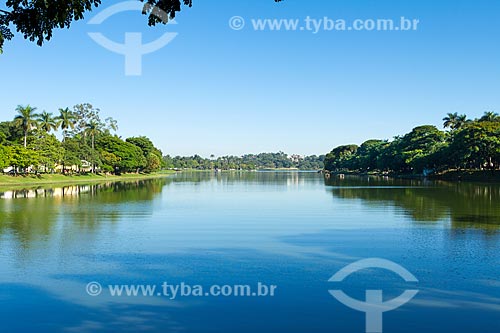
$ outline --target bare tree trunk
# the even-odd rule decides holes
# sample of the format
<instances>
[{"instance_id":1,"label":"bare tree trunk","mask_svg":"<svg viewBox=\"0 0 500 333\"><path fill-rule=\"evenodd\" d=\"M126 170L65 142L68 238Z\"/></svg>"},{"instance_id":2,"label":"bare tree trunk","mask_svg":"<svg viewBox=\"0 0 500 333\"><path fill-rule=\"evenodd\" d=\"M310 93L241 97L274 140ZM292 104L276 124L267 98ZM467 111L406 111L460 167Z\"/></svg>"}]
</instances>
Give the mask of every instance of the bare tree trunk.
<instances>
[{"instance_id":1,"label":"bare tree trunk","mask_svg":"<svg viewBox=\"0 0 500 333\"><path fill-rule=\"evenodd\" d=\"M92 159L92 173L95 174L95 137L96 136L92 135L92 154L93 152Z\"/></svg>"}]
</instances>

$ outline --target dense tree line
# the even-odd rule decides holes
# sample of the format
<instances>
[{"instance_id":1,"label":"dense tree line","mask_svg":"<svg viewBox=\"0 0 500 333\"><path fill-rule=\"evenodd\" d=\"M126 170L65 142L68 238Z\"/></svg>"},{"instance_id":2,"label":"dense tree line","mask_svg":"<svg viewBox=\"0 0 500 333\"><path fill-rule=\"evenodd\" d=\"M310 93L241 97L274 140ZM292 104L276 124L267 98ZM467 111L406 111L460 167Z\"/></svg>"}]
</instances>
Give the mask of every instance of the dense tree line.
<instances>
[{"instance_id":1,"label":"dense tree line","mask_svg":"<svg viewBox=\"0 0 500 333\"><path fill-rule=\"evenodd\" d=\"M18 106L16 110L17 115L10 121L0 122L0 170L14 174L37 173L109 173L118 174L126 172L152 172L165 168L177 169L226 170L243 170L289 168L294 168L307 170L322 169L325 156L289 156L283 152L273 153L249 154L240 157L230 156L203 158L197 155L190 157L178 157L163 156L162 152L145 136L123 139L114 133L119 129L115 120L111 118L102 119L100 110L87 103L77 105L72 108L60 108L57 115L44 111L39 114L34 106ZM60 139L53 133L60 131Z\"/></svg>"},{"instance_id":2,"label":"dense tree line","mask_svg":"<svg viewBox=\"0 0 500 333\"><path fill-rule=\"evenodd\" d=\"M453 169L483 170L500 168L500 116L493 112L487 112L480 119L468 120L466 115L448 114L443 120L446 131L442 131L431 125L426 125L417 127L407 134L395 137L392 141L384 140L369 140L360 145L345 145L334 148L325 158L325 170L339 172L345 171L366 172L376 171L403 174L413 174L437 172Z\"/></svg>"},{"instance_id":3,"label":"dense tree line","mask_svg":"<svg viewBox=\"0 0 500 333\"><path fill-rule=\"evenodd\" d=\"M18 106L16 110L17 114L13 120L0 122L0 170L8 169L11 173L44 172L49 173L60 172L64 173L75 172L101 172L118 174L125 172L151 172L159 170L162 166L162 152L146 137L133 137L123 140L114 133L117 129L117 122L111 118L101 119L100 110L89 104L78 104L73 109L65 108L59 109L57 117L48 112L36 113L37 109L30 106ZM62 130L62 140L58 139L53 132Z\"/></svg>"},{"instance_id":4,"label":"dense tree line","mask_svg":"<svg viewBox=\"0 0 500 333\"><path fill-rule=\"evenodd\" d=\"M166 167L178 169L192 169L209 170L213 169L228 170L245 170L266 169L289 168L295 168L303 170L318 170L323 168L324 155L320 156L315 155L302 157L294 155L290 157L283 152L273 153L249 154L241 156L224 156L216 158L213 155L209 158L203 158L197 155L187 157L175 156L177 157L165 156L164 161Z\"/></svg>"}]
</instances>

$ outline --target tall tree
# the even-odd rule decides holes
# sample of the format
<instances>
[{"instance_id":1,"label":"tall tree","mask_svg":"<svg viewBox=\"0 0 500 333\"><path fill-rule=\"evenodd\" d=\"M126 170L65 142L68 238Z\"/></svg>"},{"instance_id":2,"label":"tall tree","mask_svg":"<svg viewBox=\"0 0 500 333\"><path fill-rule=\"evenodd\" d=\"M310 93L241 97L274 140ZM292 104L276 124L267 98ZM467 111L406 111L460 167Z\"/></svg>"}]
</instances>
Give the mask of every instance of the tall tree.
<instances>
[{"instance_id":1,"label":"tall tree","mask_svg":"<svg viewBox=\"0 0 500 333\"><path fill-rule=\"evenodd\" d=\"M14 119L14 123L22 128L24 133L24 149L27 145L27 138L28 134L37 124L37 120L38 116L35 112L36 108L29 106L31 105L23 106L19 105L16 109L18 115Z\"/></svg>"},{"instance_id":2,"label":"tall tree","mask_svg":"<svg viewBox=\"0 0 500 333\"><path fill-rule=\"evenodd\" d=\"M36 167L38 164L38 153L32 150L29 150L19 145L11 146L11 158L10 162L13 167L15 172L17 173L19 168L22 169L25 174L29 167Z\"/></svg>"},{"instance_id":3,"label":"tall tree","mask_svg":"<svg viewBox=\"0 0 500 333\"><path fill-rule=\"evenodd\" d=\"M146 158L148 157L150 153L152 153L156 155L161 159L163 155L161 151L162 150L160 150L154 146L153 142L148 138L144 136L139 136L141 137L131 137L126 139L126 143L127 142L131 143L139 147L143 152L144 157Z\"/></svg>"},{"instance_id":4,"label":"tall tree","mask_svg":"<svg viewBox=\"0 0 500 333\"><path fill-rule=\"evenodd\" d=\"M105 119L105 122L106 128L108 131L112 131L116 132L118 129L118 124L116 120L111 117L109 117Z\"/></svg>"},{"instance_id":5,"label":"tall tree","mask_svg":"<svg viewBox=\"0 0 500 333\"><path fill-rule=\"evenodd\" d=\"M451 150L461 165L469 168L476 169L489 168L493 169L500 165L500 122L480 121L482 122L474 122L468 125L457 134L452 143Z\"/></svg>"},{"instance_id":6,"label":"tall tree","mask_svg":"<svg viewBox=\"0 0 500 333\"><path fill-rule=\"evenodd\" d=\"M484 113L484 115L478 120L481 122L490 121L488 122L500 121L500 117L499 114L492 111L488 111Z\"/></svg>"},{"instance_id":7,"label":"tall tree","mask_svg":"<svg viewBox=\"0 0 500 333\"><path fill-rule=\"evenodd\" d=\"M115 136L103 135L96 140L97 146L99 149L102 156L104 151L114 154L116 156L114 168L118 173L125 172L131 172L133 171L138 172L146 166L147 162L141 149L137 146L129 142L124 141Z\"/></svg>"},{"instance_id":8,"label":"tall tree","mask_svg":"<svg viewBox=\"0 0 500 333\"><path fill-rule=\"evenodd\" d=\"M95 120L91 120L87 125L86 127L86 131L87 135L89 135L91 139L92 157L93 161L92 162L92 171L94 174L95 170L95 157L94 159L95 151L95 137L102 132L102 124Z\"/></svg>"},{"instance_id":9,"label":"tall tree","mask_svg":"<svg viewBox=\"0 0 500 333\"><path fill-rule=\"evenodd\" d=\"M5 146L0 145L0 171L1 171L11 165L11 147Z\"/></svg>"},{"instance_id":10,"label":"tall tree","mask_svg":"<svg viewBox=\"0 0 500 333\"><path fill-rule=\"evenodd\" d=\"M77 119L74 113L68 108L64 108L64 109L60 108L59 110L60 114L58 118L60 127L62 129L63 133L63 143L67 137L67 133L68 129L73 129L75 125Z\"/></svg>"},{"instance_id":11,"label":"tall tree","mask_svg":"<svg viewBox=\"0 0 500 333\"><path fill-rule=\"evenodd\" d=\"M465 114L459 115L459 114L455 112L456 113L448 113L446 117L444 119L443 117L444 124L443 124L445 128L449 128L453 130L457 130L461 128L467 123L470 121L466 119L468 118Z\"/></svg>"},{"instance_id":12,"label":"tall tree","mask_svg":"<svg viewBox=\"0 0 500 333\"><path fill-rule=\"evenodd\" d=\"M43 111L38 117L37 121L38 119L39 128L43 130L48 133L49 133L53 130L57 130L59 123L57 119L53 117L52 113L49 113L45 111Z\"/></svg>"},{"instance_id":13,"label":"tall tree","mask_svg":"<svg viewBox=\"0 0 500 333\"><path fill-rule=\"evenodd\" d=\"M37 153L38 155L38 161L40 166L43 166L44 172L53 172L56 166L62 159L64 155L64 150L60 141L53 134L49 134L45 131L39 128L30 138L28 145L28 149Z\"/></svg>"},{"instance_id":14,"label":"tall tree","mask_svg":"<svg viewBox=\"0 0 500 333\"><path fill-rule=\"evenodd\" d=\"M353 144L349 145L345 145L334 148L330 153L326 155L325 162L325 169L332 171L337 171L351 169L355 169L352 164L354 158L357 151L359 147L356 145Z\"/></svg>"}]
</instances>

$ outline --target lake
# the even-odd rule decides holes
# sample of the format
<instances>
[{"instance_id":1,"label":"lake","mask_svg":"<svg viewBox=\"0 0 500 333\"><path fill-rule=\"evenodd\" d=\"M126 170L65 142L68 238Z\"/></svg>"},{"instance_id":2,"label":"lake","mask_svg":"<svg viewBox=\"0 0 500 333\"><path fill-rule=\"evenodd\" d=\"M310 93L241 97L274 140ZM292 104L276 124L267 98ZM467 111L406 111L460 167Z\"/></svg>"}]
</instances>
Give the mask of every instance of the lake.
<instances>
[{"instance_id":1,"label":"lake","mask_svg":"<svg viewBox=\"0 0 500 333\"><path fill-rule=\"evenodd\" d=\"M498 333L500 329L500 184L452 183L360 177L333 178L326 182L321 174L310 172L226 172L218 173L178 173L162 179L0 192L0 332L301 332L366 332L366 313L352 309L333 296L328 290L340 290L350 297L365 303L368 290L382 290L384 302L396 298L406 290L419 290L414 297L395 309L379 315L384 332L465 332ZM328 281L345 266L368 259L372 265L334 281ZM412 281L377 265L389 262L413 275ZM141 288L137 294L111 294L121 287ZM165 284L184 289L185 295L166 293ZM236 286L251 287L251 294L235 295ZM195 289L203 288L203 295L188 294Z\"/></svg>"}]
</instances>

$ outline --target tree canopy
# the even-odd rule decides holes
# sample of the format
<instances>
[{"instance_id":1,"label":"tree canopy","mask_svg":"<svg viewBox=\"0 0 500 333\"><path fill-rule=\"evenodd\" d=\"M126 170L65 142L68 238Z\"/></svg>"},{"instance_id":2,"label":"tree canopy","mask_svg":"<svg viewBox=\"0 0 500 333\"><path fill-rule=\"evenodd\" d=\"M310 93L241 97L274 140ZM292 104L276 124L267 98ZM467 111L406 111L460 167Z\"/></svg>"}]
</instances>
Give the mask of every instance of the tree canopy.
<instances>
[{"instance_id":1,"label":"tree canopy","mask_svg":"<svg viewBox=\"0 0 500 333\"><path fill-rule=\"evenodd\" d=\"M241 156L228 156L203 158L198 155L186 157L164 155L151 139L143 135L123 139L115 133L119 128L115 119L102 117L101 110L88 103L77 104L72 108L67 107L58 109L58 116L46 111L36 115L36 108L29 106L17 106L15 120L0 122L0 171L9 171L15 174L56 172L69 173L112 173L117 174L133 172L154 172L164 168L180 169L227 170L244 170L290 168L309 170L322 170L325 156L313 156L288 155L282 152L273 153L248 154ZM55 135L56 131L61 131L60 139Z\"/></svg>"},{"instance_id":2,"label":"tree canopy","mask_svg":"<svg viewBox=\"0 0 500 333\"><path fill-rule=\"evenodd\" d=\"M116 121L110 117L102 120L100 110L87 103L77 105L72 108L59 108L59 116L54 116L50 113L45 111L40 114L35 114L36 108L29 106L20 106L16 109L18 113L12 121L0 122L0 170L9 169L16 174L30 172L64 172L94 172L98 171L114 173L131 172L153 172L159 170L163 165L161 152L150 139L144 136L131 138L124 140L114 134L118 127ZM52 132L60 129L63 133L61 142Z\"/></svg>"},{"instance_id":3,"label":"tree canopy","mask_svg":"<svg viewBox=\"0 0 500 333\"><path fill-rule=\"evenodd\" d=\"M448 132L441 131L434 126L426 125L417 127L407 134L395 137L392 141L384 140L368 140L359 147L355 145L345 145L334 148L325 158L325 169L331 171L349 171L364 172L377 171L409 174L416 173L442 171L450 169L500 169L500 118L498 114L493 112L486 112L481 118L469 121L465 115L449 114L443 119L445 128L450 128Z\"/></svg>"},{"instance_id":4,"label":"tree canopy","mask_svg":"<svg viewBox=\"0 0 500 333\"><path fill-rule=\"evenodd\" d=\"M190 169L209 170L213 169L228 170L245 170L268 169L293 168L304 170L319 170L323 168L324 155L318 156L314 155L308 156L303 156L295 155L289 156L283 152L271 153L249 154L241 156L223 156L216 158L212 155L210 158L203 158L198 155L188 157L180 156L172 157L168 155L163 158L165 166L169 168L182 169Z\"/></svg>"}]
</instances>

